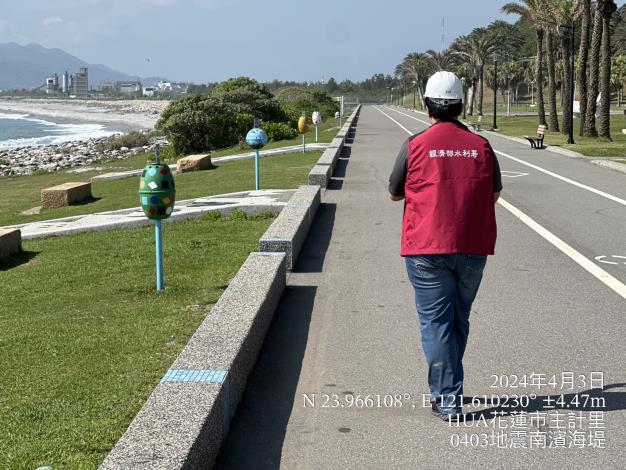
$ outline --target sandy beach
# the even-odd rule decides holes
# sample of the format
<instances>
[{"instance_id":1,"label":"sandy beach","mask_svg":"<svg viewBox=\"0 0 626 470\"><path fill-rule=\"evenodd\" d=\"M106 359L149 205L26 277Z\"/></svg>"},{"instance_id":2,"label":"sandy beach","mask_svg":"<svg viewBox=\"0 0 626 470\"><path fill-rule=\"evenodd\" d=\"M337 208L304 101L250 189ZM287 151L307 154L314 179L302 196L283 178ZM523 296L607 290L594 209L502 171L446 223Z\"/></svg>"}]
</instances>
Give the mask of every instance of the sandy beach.
<instances>
[{"instance_id":1,"label":"sandy beach","mask_svg":"<svg viewBox=\"0 0 626 470\"><path fill-rule=\"evenodd\" d=\"M123 132L132 130L153 129L161 113L168 105L170 101L138 100L82 100L60 99L7 99L0 98L0 112L24 114L58 123L96 123L101 124L112 130Z\"/></svg>"}]
</instances>

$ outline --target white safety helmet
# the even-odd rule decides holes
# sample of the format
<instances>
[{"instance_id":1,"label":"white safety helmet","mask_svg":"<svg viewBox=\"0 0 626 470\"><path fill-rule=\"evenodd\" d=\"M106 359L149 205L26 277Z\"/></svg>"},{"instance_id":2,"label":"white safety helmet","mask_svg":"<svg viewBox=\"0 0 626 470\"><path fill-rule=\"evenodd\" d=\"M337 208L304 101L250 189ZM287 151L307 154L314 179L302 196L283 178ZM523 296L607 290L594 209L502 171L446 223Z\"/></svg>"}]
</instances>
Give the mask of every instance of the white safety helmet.
<instances>
[{"instance_id":1,"label":"white safety helmet","mask_svg":"<svg viewBox=\"0 0 626 470\"><path fill-rule=\"evenodd\" d=\"M428 98L436 104L445 105L449 105L456 104L463 101L464 95L464 90L463 83L454 73L445 71L439 71L430 77L427 83L424 97Z\"/></svg>"}]
</instances>

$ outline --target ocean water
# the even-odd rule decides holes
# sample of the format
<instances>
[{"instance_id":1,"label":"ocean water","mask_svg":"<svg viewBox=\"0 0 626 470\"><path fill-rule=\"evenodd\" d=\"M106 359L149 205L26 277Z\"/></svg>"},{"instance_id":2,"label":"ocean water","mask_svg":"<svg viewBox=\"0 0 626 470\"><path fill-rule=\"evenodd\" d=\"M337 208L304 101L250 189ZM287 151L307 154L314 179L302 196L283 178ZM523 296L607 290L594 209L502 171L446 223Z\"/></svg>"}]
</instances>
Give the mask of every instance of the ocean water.
<instances>
[{"instance_id":1,"label":"ocean water","mask_svg":"<svg viewBox=\"0 0 626 470\"><path fill-rule=\"evenodd\" d=\"M26 114L12 114L0 113L0 148L12 148L37 145L57 144L72 141L103 137L116 133L106 129L104 125L90 123L86 124L60 124L32 117Z\"/></svg>"}]
</instances>

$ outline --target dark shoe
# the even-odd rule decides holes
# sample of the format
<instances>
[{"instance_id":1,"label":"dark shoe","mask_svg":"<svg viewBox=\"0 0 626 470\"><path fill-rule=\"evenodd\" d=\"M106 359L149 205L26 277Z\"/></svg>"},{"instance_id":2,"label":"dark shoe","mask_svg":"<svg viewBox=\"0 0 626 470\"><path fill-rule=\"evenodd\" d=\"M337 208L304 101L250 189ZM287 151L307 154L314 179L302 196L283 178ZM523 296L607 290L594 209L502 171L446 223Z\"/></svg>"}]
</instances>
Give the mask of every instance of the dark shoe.
<instances>
[{"instance_id":1,"label":"dark shoe","mask_svg":"<svg viewBox=\"0 0 626 470\"><path fill-rule=\"evenodd\" d=\"M465 415L462 413L447 413L441 410L435 401L431 401L431 410L433 415L437 418L442 420L446 422L453 423L463 422L465 419Z\"/></svg>"}]
</instances>

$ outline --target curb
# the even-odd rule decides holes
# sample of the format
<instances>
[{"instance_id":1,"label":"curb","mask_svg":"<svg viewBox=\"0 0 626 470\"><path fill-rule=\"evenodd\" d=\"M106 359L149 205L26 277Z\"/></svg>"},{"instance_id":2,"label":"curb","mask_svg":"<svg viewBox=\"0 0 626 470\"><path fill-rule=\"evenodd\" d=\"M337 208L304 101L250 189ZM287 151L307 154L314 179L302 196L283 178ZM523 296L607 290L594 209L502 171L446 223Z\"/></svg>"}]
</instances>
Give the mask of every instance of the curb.
<instances>
[{"instance_id":1,"label":"curb","mask_svg":"<svg viewBox=\"0 0 626 470\"><path fill-rule=\"evenodd\" d=\"M309 185L319 186L323 189L326 189L336 165L337 161L340 157L347 139L353 131L353 128L358 121L362 105L358 105L342 127L335 138L331 142L320 158L310 172L308 179Z\"/></svg>"},{"instance_id":2,"label":"curb","mask_svg":"<svg viewBox=\"0 0 626 470\"><path fill-rule=\"evenodd\" d=\"M321 191L319 186L309 185L300 186L287 205L280 213L259 241L259 251L266 253L285 253L287 270L292 271L302 248L321 202Z\"/></svg>"},{"instance_id":3,"label":"curb","mask_svg":"<svg viewBox=\"0 0 626 470\"><path fill-rule=\"evenodd\" d=\"M595 159L597 160L591 160L591 163L599 166L617 171L626 174L626 164L624 164L616 162L609 160L601 160Z\"/></svg>"},{"instance_id":4,"label":"curb","mask_svg":"<svg viewBox=\"0 0 626 470\"><path fill-rule=\"evenodd\" d=\"M139 470L209 468L213 465L245 389L248 377L254 366L273 316L286 286L286 255L282 253L251 253L248 258L186 346L156 387L125 433L100 466L100 470Z\"/></svg>"}]
</instances>

